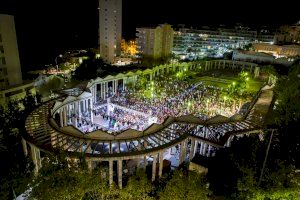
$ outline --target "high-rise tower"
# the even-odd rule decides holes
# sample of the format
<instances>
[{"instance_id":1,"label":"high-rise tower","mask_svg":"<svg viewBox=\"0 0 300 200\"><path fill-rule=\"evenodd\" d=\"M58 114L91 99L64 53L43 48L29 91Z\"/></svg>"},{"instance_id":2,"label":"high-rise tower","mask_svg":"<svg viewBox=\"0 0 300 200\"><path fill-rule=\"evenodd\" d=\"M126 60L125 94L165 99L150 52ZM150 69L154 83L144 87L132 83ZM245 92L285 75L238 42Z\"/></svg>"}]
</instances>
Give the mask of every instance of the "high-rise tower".
<instances>
[{"instance_id":1,"label":"high-rise tower","mask_svg":"<svg viewBox=\"0 0 300 200\"><path fill-rule=\"evenodd\" d=\"M22 82L22 76L18 49L16 33L15 27L14 18L13 16L4 14L0 14L0 89L4 89L8 87L8 86L12 86L23 83Z\"/></svg>"},{"instance_id":2,"label":"high-rise tower","mask_svg":"<svg viewBox=\"0 0 300 200\"><path fill-rule=\"evenodd\" d=\"M100 51L100 55L103 59L105 61L109 63L113 63L116 56L119 56L121 52L121 47L120 49L121 44L122 22L122 0L99 0L99 39Z\"/></svg>"}]
</instances>

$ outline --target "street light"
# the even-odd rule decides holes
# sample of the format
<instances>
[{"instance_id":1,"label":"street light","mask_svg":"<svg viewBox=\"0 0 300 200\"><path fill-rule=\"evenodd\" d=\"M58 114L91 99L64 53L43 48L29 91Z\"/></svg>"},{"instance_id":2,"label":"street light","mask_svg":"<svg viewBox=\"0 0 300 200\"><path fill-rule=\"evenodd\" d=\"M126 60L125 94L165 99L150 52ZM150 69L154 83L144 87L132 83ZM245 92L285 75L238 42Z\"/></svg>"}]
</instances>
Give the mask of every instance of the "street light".
<instances>
[{"instance_id":1,"label":"street light","mask_svg":"<svg viewBox=\"0 0 300 200\"><path fill-rule=\"evenodd\" d=\"M267 148L265 157L262 168L258 184L258 187L261 183L261 182L263 174L267 159L271 143L273 136L274 130L277 130L275 129L268 129L266 130L270 130L272 131L271 134L269 142Z\"/></svg>"},{"instance_id":2,"label":"street light","mask_svg":"<svg viewBox=\"0 0 300 200\"><path fill-rule=\"evenodd\" d=\"M58 73L58 68L57 59L58 57L62 58L64 56L61 54L57 56L56 55L55 60L57 71Z\"/></svg>"}]
</instances>

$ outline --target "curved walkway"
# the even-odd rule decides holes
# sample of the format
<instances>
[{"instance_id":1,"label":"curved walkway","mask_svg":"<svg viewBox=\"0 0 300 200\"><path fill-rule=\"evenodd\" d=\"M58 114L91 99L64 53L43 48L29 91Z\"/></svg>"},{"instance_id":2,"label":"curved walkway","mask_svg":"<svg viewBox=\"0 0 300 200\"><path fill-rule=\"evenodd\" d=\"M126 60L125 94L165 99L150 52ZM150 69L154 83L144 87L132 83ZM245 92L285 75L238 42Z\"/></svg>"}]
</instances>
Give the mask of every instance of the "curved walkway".
<instances>
[{"instance_id":1,"label":"curved walkway","mask_svg":"<svg viewBox=\"0 0 300 200\"><path fill-rule=\"evenodd\" d=\"M273 92L272 88L264 88L252 105L248 113L244 116L242 120L232 120L228 119L222 122L216 117L203 121L193 116L186 116L175 118L169 118L161 125L154 124L146 130L142 132L131 130L127 130L116 136L105 134L84 134L72 126L65 128L60 128L51 116L50 110L54 103L53 100L42 105L31 113L26 120L26 125L27 135L24 135L25 140L42 150L51 152L57 149L62 149L71 155L79 153L84 153L89 157L97 157L106 160L106 158L115 157L132 156L148 154L159 150L169 148L181 142L187 138L194 138L207 144L215 148L219 148L225 145L229 145L234 135L237 135L261 130L263 126L264 118L269 109L273 96Z\"/></svg>"}]
</instances>

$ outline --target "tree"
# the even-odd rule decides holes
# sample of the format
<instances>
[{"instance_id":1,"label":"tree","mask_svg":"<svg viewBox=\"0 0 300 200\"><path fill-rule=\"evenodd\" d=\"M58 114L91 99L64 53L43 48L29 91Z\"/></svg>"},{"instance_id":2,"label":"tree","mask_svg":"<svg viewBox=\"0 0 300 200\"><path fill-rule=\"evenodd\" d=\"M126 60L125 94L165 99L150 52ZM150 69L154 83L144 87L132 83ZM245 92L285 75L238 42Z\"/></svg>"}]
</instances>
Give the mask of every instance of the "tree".
<instances>
[{"instance_id":1,"label":"tree","mask_svg":"<svg viewBox=\"0 0 300 200\"><path fill-rule=\"evenodd\" d=\"M61 89L64 85L64 80L61 78L57 76L54 76L54 75L48 78L50 79L43 85L39 88L39 92L40 92L42 96L46 96L50 95L51 91L56 91Z\"/></svg>"},{"instance_id":2,"label":"tree","mask_svg":"<svg viewBox=\"0 0 300 200\"><path fill-rule=\"evenodd\" d=\"M153 187L152 185L147 178L146 174L145 174L144 170L140 169L137 169L134 175L130 177L125 188L124 189L120 191L120 199L129 200L129 199L136 200L148 200L155 199L149 196L149 195L153 189Z\"/></svg>"},{"instance_id":3,"label":"tree","mask_svg":"<svg viewBox=\"0 0 300 200\"><path fill-rule=\"evenodd\" d=\"M76 161L68 159L64 154L60 153L54 155L47 155L43 161L43 166L37 177L32 182L30 186L32 188L32 192L30 194L29 199L39 199L43 200L62 199L92 199L89 197L93 197L96 199L114 199L110 190L107 180L101 177L101 172L96 172L90 173L86 168L84 164L80 163L82 161Z\"/></svg>"},{"instance_id":4,"label":"tree","mask_svg":"<svg viewBox=\"0 0 300 200\"><path fill-rule=\"evenodd\" d=\"M272 113L270 123L277 128L279 133L278 137L280 149L281 158L286 160L297 167L300 167L300 145L299 147L300 139L300 135L298 134L300 127L299 123L300 115L300 100L299 102L300 94L300 80L299 76L300 72L300 64L293 66L287 76L281 76L278 80L275 89L275 96L276 100L274 108L274 112Z\"/></svg>"},{"instance_id":5,"label":"tree","mask_svg":"<svg viewBox=\"0 0 300 200\"><path fill-rule=\"evenodd\" d=\"M244 169L248 173L247 169L249 169L251 173L255 173L255 177L258 177L262 163L264 152L265 149L261 146L265 144L261 142L258 136L253 134L248 137L239 138L235 138L232 142L230 148L221 149L218 151L210 164L208 174L208 179L210 183L210 187L216 195L221 195L230 196L236 192L237 185L240 178L244 176Z\"/></svg>"},{"instance_id":6,"label":"tree","mask_svg":"<svg viewBox=\"0 0 300 200\"><path fill-rule=\"evenodd\" d=\"M209 192L208 186L203 176L198 174L195 172L189 172L188 175L184 174L183 171L177 170L175 170L173 175L170 181L168 181L166 187L157 195L159 195L159 199L164 200L180 200L184 199L188 200L209 199L208 197L210 194L210 190Z\"/></svg>"},{"instance_id":7,"label":"tree","mask_svg":"<svg viewBox=\"0 0 300 200\"><path fill-rule=\"evenodd\" d=\"M252 170L247 169L243 169L243 176L238 181L237 190L239 191L233 195L234 199L249 200L254 200L259 199L264 200L275 199L273 200L290 199L300 199L300 179L299 175L295 174L295 170L290 166L286 166L282 163L278 163L277 170L269 170L269 171L264 178L264 183L262 187L258 187L257 184L255 175Z\"/></svg>"}]
</instances>

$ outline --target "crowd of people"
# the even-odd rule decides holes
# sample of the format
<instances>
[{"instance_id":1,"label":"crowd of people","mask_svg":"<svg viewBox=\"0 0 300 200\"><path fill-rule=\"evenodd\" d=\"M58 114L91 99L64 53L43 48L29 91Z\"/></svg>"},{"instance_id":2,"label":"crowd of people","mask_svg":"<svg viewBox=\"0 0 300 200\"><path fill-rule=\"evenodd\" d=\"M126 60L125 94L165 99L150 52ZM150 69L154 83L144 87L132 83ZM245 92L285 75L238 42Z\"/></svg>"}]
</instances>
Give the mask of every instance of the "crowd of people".
<instances>
[{"instance_id":1,"label":"crowd of people","mask_svg":"<svg viewBox=\"0 0 300 200\"><path fill-rule=\"evenodd\" d=\"M148 119L146 116L140 114L133 111L130 111L123 109L115 107L110 111L109 112L107 106L105 106L98 109L94 112L95 116L101 116L102 125L107 124L106 128L109 130L114 131L120 131L125 130L130 128L133 129L141 131L148 127L149 126ZM101 123L99 123L99 126L101 126Z\"/></svg>"},{"instance_id":2,"label":"crowd of people","mask_svg":"<svg viewBox=\"0 0 300 200\"><path fill-rule=\"evenodd\" d=\"M95 116L101 116L102 124L94 122L92 130L100 129L114 131L114 132L129 129L133 129L141 131L144 130L151 125L149 118L156 118L155 122L160 124L164 122L167 117L177 117L187 115L193 115L201 119L205 120L215 115L220 114L229 117L238 112L239 106L233 101L225 101L222 89L211 86L207 86L201 82L191 83L186 80L182 80L169 76L165 77L159 77L154 81L149 82L146 86L137 88L134 87L121 92L118 92L109 99L112 104L119 105L108 112L107 106L98 106L102 104L107 104L107 101L100 101L95 104L97 109L93 111ZM151 91L151 97L144 94L146 90ZM83 122L82 125L91 125L89 122ZM127 109L122 109L123 107Z\"/></svg>"},{"instance_id":3,"label":"crowd of people","mask_svg":"<svg viewBox=\"0 0 300 200\"><path fill-rule=\"evenodd\" d=\"M112 102L119 105L135 110L149 114L158 118L158 123L162 123L168 116L177 117L185 115L193 115L205 120L209 117L219 114L227 116L231 116L237 111L238 107L231 105L227 105L231 102L225 102L223 99L221 90L213 87L207 86L199 82L195 84L190 84L186 81L172 80L155 81L155 94L153 98L148 98L144 95L142 90L128 90L113 97Z\"/></svg>"}]
</instances>

